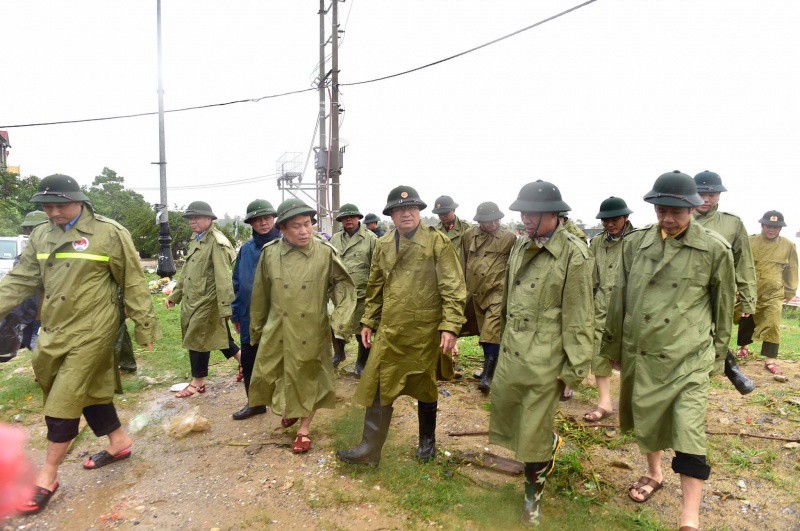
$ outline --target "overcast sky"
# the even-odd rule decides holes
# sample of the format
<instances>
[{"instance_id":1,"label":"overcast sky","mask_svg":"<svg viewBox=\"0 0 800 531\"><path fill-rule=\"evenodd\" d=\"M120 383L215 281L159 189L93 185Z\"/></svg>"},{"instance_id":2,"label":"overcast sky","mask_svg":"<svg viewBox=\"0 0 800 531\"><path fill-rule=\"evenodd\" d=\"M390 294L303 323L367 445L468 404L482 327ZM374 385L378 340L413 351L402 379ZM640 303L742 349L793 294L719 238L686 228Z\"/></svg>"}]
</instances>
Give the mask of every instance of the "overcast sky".
<instances>
[{"instance_id":1,"label":"overcast sky","mask_svg":"<svg viewBox=\"0 0 800 531\"><path fill-rule=\"evenodd\" d=\"M348 141L340 198L379 215L389 190L398 184L414 185L430 206L438 195L451 194L460 205L459 216L471 219L479 202L494 200L508 216L519 217L507 209L523 184L540 178L557 184L575 217L592 223L601 201L612 194L627 199L635 226L654 221L653 209L641 200L659 174L676 169L692 175L706 169L718 172L730 191L722 196L721 208L740 215L752 233L765 210L778 209L785 213L791 235L800 227L800 104L800 3L796 1L598 0L593 4L530 31L456 60L391 80L341 89L345 115L340 135ZM0 6L3 34L3 80L0 84L0 125L95 117L157 110L156 1L5 0ZM318 56L317 0L247 1L163 0L164 76L167 109L249 98L310 87ZM347 24L340 52L340 83L359 81L419 66L506 34L575 5L578 1L348 0L340 5L341 22ZM308 152L317 114L317 93L307 93L253 103L166 115L168 185L175 187L271 175L284 152ZM85 185L107 165L153 202L158 201L158 135L157 116L103 122L10 129L10 165L21 165L23 175L69 174ZM274 179L250 184L169 192L169 203L184 206L195 199L207 200L218 214L243 214L248 201L263 197L276 204L282 200Z\"/></svg>"}]
</instances>

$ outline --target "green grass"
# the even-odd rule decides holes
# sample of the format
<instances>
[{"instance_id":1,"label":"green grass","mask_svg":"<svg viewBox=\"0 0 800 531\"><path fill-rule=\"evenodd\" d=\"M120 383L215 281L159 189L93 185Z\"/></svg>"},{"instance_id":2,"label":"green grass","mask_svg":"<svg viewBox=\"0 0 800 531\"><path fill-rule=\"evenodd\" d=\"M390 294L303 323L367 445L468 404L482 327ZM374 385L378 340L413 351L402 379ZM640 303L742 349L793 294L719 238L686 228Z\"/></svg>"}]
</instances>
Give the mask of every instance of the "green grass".
<instances>
[{"instance_id":1,"label":"green grass","mask_svg":"<svg viewBox=\"0 0 800 531\"><path fill-rule=\"evenodd\" d=\"M413 519L407 523L411 527L434 524L450 529L478 528L482 529L517 528L523 492L523 480L521 476L502 486L488 485L467 475L458 459L440 454L435 462L421 463L413 458L411 448L394 443L391 431L389 440L384 448L380 466L376 468L340 465L341 473L362 481L372 503L378 502L402 510ZM575 441L589 441L589 430L573 430L563 434L567 439L567 448L558 455L556 470L548 480L543 509L545 525L541 529L629 529L658 530L665 529L651 511L624 511L605 503L605 485L585 464L586 454ZM339 448L350 447L358 443L362 432L363 414L362 410L347 410L337 416L330 428ZM331 493L329 503L356 504L364 502L360 496L351 492ZM381 489L375 496L375 486Z\"/></svg>"}]
</instances>

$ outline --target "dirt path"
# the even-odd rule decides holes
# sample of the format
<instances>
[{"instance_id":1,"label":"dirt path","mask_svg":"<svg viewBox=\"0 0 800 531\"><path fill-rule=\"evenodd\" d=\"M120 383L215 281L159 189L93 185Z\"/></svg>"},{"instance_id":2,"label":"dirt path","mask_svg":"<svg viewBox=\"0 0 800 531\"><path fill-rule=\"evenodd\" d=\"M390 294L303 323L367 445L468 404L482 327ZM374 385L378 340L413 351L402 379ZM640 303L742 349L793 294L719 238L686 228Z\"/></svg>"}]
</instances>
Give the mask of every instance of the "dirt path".
<instances>
[{"instance_id":1,"label":"dirt path","mask_svg":"<svg viewBox=\"0 0 800 531\"><path fill-rule=\"evenodd\" d=\"M427 524L406 513L372 485L366 485L335 460L334 418L348 408L356 381L345 376L337 383L340 406L336 411L321 410L314 422L312 452L298 456L289 451L295 429L281 430L276 416L270 413L237 423L229 415L243 405L243 387L226 376L209 382L208 393L184 401L173 399L167 383L156 385L139 396L136 407L121 410L123 423L146 417L150 423L136 434L133 458L97 471L83 471L80 464L87 454L99 450L101 442L89 433L79 440L61 470L61 490L43 515L9 522L9 529L101 529L115 527L126 529L258 529L268 525L321 529L374 529L415 528ZM778 441L711 436L714 472L705 489L702 509L703 527L742 529L800 529L800 506L797 449L784 449ZM790 383L777 383L754 361L746 369L756 380L760 388L749 397L741 397L725 382L711 390L709 431L737 431L799 437L798 410L791 414L786 403L760 403L756 396L770 390L785 391L785 399L798 398L799 364L783 364ZM485 430L488 424L487 400L475 388L474 381L442 384L452 397L440 397L439 446L451 452L488 448L486 437L447 437L446 432ZM591 458L586 465L606 486L606 502L633 511L624 489L643 472L643 459L633 443L612 451L599 444L586 448ZM397 402L390 441L407 447L410 455L416 443L416 404L405 396ZM670 453L664 457L665 487L647 505L669 523L680 514L679 482L669 468ZM195 405L212 423L211 430L176 440L166 435L161 427L164 420L185 413ZM521 479L465 466L461 471L485 485L521 484ZM565 416L578 418L589 409L590 401L577 396L561 408ZM30 425L34 460L42 462L44 442L44 426ZM727 464L731 459L742 465L735 473ZM491 451L511 457L505 450L492 446ZM467 521L459 521L458 526L476 528Z\"/></svg>"}]
</instances>

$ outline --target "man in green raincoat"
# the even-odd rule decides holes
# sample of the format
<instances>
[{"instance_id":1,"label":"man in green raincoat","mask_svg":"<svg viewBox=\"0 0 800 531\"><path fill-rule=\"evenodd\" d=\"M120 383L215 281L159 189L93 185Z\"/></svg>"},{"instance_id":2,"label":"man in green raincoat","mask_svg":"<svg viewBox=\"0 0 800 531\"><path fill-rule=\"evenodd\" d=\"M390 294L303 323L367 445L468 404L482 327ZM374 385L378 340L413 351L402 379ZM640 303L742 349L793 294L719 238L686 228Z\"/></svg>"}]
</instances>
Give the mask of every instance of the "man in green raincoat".
<instances>
[{"instance_id":1,"label":"man in green raincoat","mask_svg":"<svg viewBox=\"0 0 800 531\"><path fill-rule=\"evenodd\" d=\"M436 383L436 369L441 352L449 355L455 345L458 333L464 323L465 285L455 248L441 232L420 222L420 210L427 208L415 189L408 186L400 186L390 191L383 214L391 216L396 227L377 242L371 266L361 337L365 347L372 347L368 362L355 394L355 400L366 407L362 443L354 449L339 451L337 457L346 463L378 465L393 411L392 403L402 394L418 399L419 447L415 455L422 460L434 459L435 453L435 435L438 389Z\"/></svg>"},{"instance_id":2,"label":"man in green raincoat","mask_svg":"<svg viewBox=\"0 0 800 531\"><path fill-rule=\"evenodd\" d=\"M445 234L455 248L462 271L465 267L465 256L461 242L464 234L472 225L467 221L457 217L455 212L459 205L450 196L442 195L436 199L432 213L439 217L440 221L435 228ZM460 337L479 335L479 328L472 301L468 294L465 309L466 322L459 333ZM456 374L452 356L442 354L437 369L437 380L452 380ZM455 351L457 355L458 348L456 347Z\"/></svg>"},{"instance_id":3,"label":"man in green raincoat","mask_svg":"<svg viewBox=\"0 0 800 531\"><path fill-rule=\"evenodd\" d=\"M649 499L662 485L661 457L664 449L671 448L676 452L671 467L680 477L683 505L680 525L699 529L699 509L704 481L709 477L710 467L706 461L705 423L710 375L722 373L732 326L731 319L736 289L733 259L729 244L723 237L693 221L693 209L703 203L692 177L677 171L661 175L644 199L654 205L658 223L630 233L623 239L622 259L609 301L601 354L621 366L620 423L623 430L633 431L641 451L646 454L648 469L629 489L629 498L640 503Z\"/></svg>"},{"instance_id":4,"label":"man in green raincoat","mask_svg":"<svg viewBox=\"0 0 800 531\"><path fill-rule=\"evenodd\" d=\"M596 218L601 220L604 230L593 238L590 243L590 251L594 261L594 276L595 328L594 347L591 370L595 377L599 396L598 403L594 410L585 414L584 420L591 423L598 422L613 412L611 397L611 385L612 367L609 360L598 355L599 353L606 316L608 295L611 291L616 275L616 269L620 259L623 237L634 229L628 219L632 212L623 199L612 196L602 202Z\"/></svg>"},{"instance_id":5,"label":"man in green raincoat","mask_svg":"<svg viewBox=\"0 0 800 531\"><path fill-rule=\"evenodd\" d=\"M85 469L95 469L130 456L132 441L123 429L112 401L115 390L121 391L114 353L114 343L119 324L118 289L122 290L128 316L136 323L135 334L137 342L152 351L152 343L160 337L147 283L130 235L126 229L114 221L96 214L75 180L69 176L57 174L43 178L30 202L40 203L50 221L35 228L17 266L0 282L0 319L28 296L43 290L40 333L32 359L33 370L44 395L44 410L48 439L46 460L36 479L36 487L30 502L18 508L21 514L33 514L43 509L59 486L57 472L72 441L79 434L79 421L82 414L96 436L108 436L109 444L105 450L91 456L82 464Z\"/></svg>"},{"instance_id":6,"label":"man in green raincoat","mask_svg":"<svg viewBox=\"0 0 800 531\"><path fill-rule=\"evenodd\" d=\"M717 210L721 194L728 191L717 173L706 170L698 174L694 178L700 196L705 203L695 209L694 218L697 223L722 235L732 247L737 287L737 303L734 310L733 321L738 324L742 317L748 319L755 310L756 281L754 264L747 233L743 223L740 218L732 214ZM732 352L729 349L725 365L725 374L741 394L746 394L755 390L755 383L742 373Z\"/></svg>"},{"instance_id":7,"label":"man in green raincoat","mask_svg":"<svg viewBox=\"0 0 800 531\"><path fill-rule=\"evenodd\" d=\"M780 236L781 229L786 226L783 214L773 210L765 213L759 221L762 233L748 237L755 264L757 283L757 301L754 314L742 318L739 325L738 340L739 350L749 353L747 346L755 340L763 342L761 354L766 357L765 368L773 374L781 374L777 362L780 340L780 331L782 304L794 298L798 285L798 258L796 246L791 240Z\"/></svg>"},{"instance_id":8,"label":"man in green raincoat","mask_svg":"<svg viewBox=\"0 0 800 531\"><path fill-rule=\"evenodd\" d=\"M587 245L569 232L559 223L558 212L571 210L554 184L539 180L523 186L510 209L520 212L527 234L517 239L510 254L503 307L505 325L502 336L500 357L492 387L489 441L514 451L516 459L525 462L525 492L521 521L527 525L537 525L541 519L540 502L547 476L552 472L561 439L554 431L554 418L564 386L576 386L588 375L592 352L592 263Z\"/></svg>"},{"instance_id":9,"label":"man in green raincoat","mask_svg":"<svg viewBox=\"0 0 800 531\"><path fill-rule=\"evenodd\" d=\"M337 333L334 329L334 337L333 341L334 351L333 365L335 369L345 358L346 336L355 335L358 346L358 355L353 374L360 378L369 356L369 350L360 342L361 320L364 310L366 290L372 258L378 237L364 225L360 221L363 217L356 206L348 203L341 206L336 220L342 223L342 228L331 238L331 243L338 252L340 259L356 285L357 293L357 305L353 317L352 327L343 334Z\"/></svg>"},{"instance_id":10,"label":"man in green raincoat","mask_svg":"<svg viewBox=\"0 0 800 531\"><path fill-rule=\"evenodd\" d=\"M465 258L465 274L467 290L479 328L479 341L484 353L483 371L477 375L480 380L478 387L484 394L489 392L498 359L502 329L502 300L509 254L516 240L515 234L499 224L504 215L493 201L479 204L474 220L480 224L466 230L461 240L462 253Z\"/></svg>"},{"instance_id":11,"label":"man in green raincoat","mask_svg":"<svg viewBox=\"0 0 800 531\"><path fill-rule=\"evenodd\" d=\"M213 225L213 220L217 219L209 205L201 200L190 203L183 215L189 222L193 235L187 249L186 259L173 293L165 299L166 308L171 308L181 303L181 326L183 345L189 352L192 379L185 389L176 394L176 398L186 398L206 391L204 380L208 375L210 350L220 350L227 359L233 357L239 362L240 352L230 333L228 322L232 314L232 304L235 298L232 280L232 265L235 253L227 237Z\"/></svg>"},{"instance_id":12,"label":"man in green raincoat","mask_svg":"<svg viewBox=\"0 0 800 531\"><path fill-rule=\"evenodd\" d=\"M334 408L336 399L331 351L331 328L340 336L351 330L353 313L356 305L356 287L333 247L321 238L315 237L313 229L316 211L298 199L292 198L278 206L277 225L284 239L272 241L263 248L256 271L250 309L250 343L259 345L251 381L249 399L251 407L270 406L273 413L283 416L280 423L286 428L301 420L292 449L296 453L305 453L311 448L310 425L317 408ZM327 306L329 297L333 299L334 309L329 319Z\"/></svg>"}]
</instances>

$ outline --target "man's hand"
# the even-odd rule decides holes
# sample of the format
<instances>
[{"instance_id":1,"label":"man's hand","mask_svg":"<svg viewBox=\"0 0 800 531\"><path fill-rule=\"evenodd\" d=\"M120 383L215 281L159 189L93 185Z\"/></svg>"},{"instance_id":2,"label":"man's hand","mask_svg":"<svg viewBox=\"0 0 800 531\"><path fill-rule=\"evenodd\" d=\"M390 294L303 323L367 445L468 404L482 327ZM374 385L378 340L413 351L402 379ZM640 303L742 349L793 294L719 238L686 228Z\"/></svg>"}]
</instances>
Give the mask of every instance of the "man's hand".
<instances>
[{"instance_id":1,"label":"man's hand","mask_svg":"<svg viewBox=\"0 0 800 531\"><path fill-rule=\"evenodd\" d=\"M166 308L173 308L175 305L176 304L168 299L164 299L165 304Z\"/></svg>"},{"instance_id":2,"label":"man's hand","mask_svg":"<svg viewBox=\"0 0 800 531\"><path fill-rule=\"evenodd\" d=\"M238 322L233 322L233 326L236 333L241 334L241 324Z\"/></svg>"},{"instance_id":3,"label":"man's hand","mask_svg":"<svg viewBox=\"0 0 800 531\"><path fill-rule=\"evenodd\" d=\"M453 333L445 331L441 331L441 336L440 347L443 349L444 353L448 354L452 351L455 346L457 341L457 337Z\"/></svg>"},{"instance_id":4,"label":"man's hand","mask_svg":"<svg viewBox=\"0 0 800 531\"><path fill-rule=\"evenodd\" d=\"M372 347L372 337L374 332L371 328L367 327L363 327L361 333L361 340L364 347L368 349Z\"/></svg>"}]
</instances>

